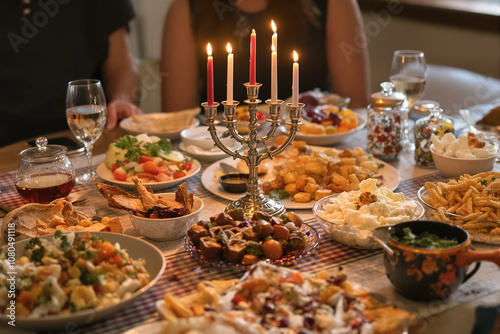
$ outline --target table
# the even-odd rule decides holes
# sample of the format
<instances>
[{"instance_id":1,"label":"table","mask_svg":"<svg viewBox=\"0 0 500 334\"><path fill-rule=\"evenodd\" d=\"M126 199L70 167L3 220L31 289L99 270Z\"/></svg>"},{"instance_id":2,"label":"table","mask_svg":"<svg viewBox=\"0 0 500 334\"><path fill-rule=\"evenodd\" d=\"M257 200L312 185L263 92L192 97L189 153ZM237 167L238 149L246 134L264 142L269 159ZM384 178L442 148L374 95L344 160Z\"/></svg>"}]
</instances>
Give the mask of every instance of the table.
<instances>
[{"instance_id":1,"label":"table","mask_svg":"<svg viewBox=\"0 0 500 334\"><path fill-rule=\"evenodd\" d=\"M296 210L303 219L320 233L321 241L316 251L309 257L300 261L295 268L306 271L335 270L341 265L351 280L361 283L374 292L383 296L396 305L414 312L423 318L410 330L415 333L470 333L474 322L474 313L476 305L500 303L500 280L491 280L498 277L499 272L495 265L490 263L482 263L481 268L477 274L446 301L442 303L421 303L409 301L396 293L385 276L381 251L359 250L343 246L331 240L315 221L311 210ZM182 239L170 242L153 242L164 254L168 263L162 279L136 303L105 321L82 328L84 333L119 333L159 318L154 305L167 291L181 297L194 290L201 279L218 279L239 278L243 273L229 269L217 269L199 263L184 250ZM412 154L404 153L398 161L390 163L399 170L402 179L397 191L404 192L406 196L416 199L416 193L425 181L438 181L443 179L437 171L415 168ZM76 186L74 192L88 191L88 198L84 204L95 206L98 216L119 216L124 227L125 233L140 237L133 228L127 216L121 211L109 208L94 186ZM214 214L222 211L229 202L213 195L201 185L201 172L187 181L188 190L194 193L204 201L205 207L202 213L202 218L207 218ZM0 180L3 192L0 196L0 202L15 207L24 204L14 189L14 174L11 167L6 174L6 168L2 162ZM341 145L341 147L365 146L366 131L361 132ZM3 159L23 143L19 143L0 150L0 161L7 161ZM75 166L85 166L86 161L85 157L72 157ZM98 154L93 161L96 166L104 160L104 154ZM95 151L100 152L108 146L104 141ZM118 134L106 133L105 140L109 140ZM21 333L8 326L8 333ZM202 162L202 171L210 164ZM163 191L175 191L175 187ZM500 170L497 163L495 169Z\"/></svg>"}]
</instances>

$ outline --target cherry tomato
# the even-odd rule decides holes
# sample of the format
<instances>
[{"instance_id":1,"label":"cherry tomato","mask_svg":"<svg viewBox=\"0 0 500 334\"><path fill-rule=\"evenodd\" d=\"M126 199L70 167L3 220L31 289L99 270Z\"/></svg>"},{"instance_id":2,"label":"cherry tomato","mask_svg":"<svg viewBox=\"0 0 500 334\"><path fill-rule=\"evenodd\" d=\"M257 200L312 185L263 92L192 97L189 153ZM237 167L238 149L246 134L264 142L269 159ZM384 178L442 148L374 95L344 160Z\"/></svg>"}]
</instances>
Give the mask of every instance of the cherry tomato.
<instances>
[{"instance_id":1,"label":"cherry tomato","mask_svg":"<svg viewBox=\"0 0 500 334\"><path fill-rule=\"evenodd\" d=\"M283 253L282 246L279 242L273 239L269 239L262 244L262 249L264 257L273 260L275 260L281 257Z\"/></svg>"},{"instance_id":2,"label":"cherry tomato","mask_svg":"<svg viewBox=\"0 0 500 334\"><path fill-rule=\"evenodd\" d=\"M190 171L192 167L192 162L188 161L186 162L184 162L182 166L182 169L186 171Z\"/></svg>"},{"instance_id":3,"label":"cherry tomato","mask_svg":"<svg viewBox=\"0 0 500 334\"><path fill-rule=\"evenodd\" d=\"M117 168L121 167L121 164L119 163L113 163L111 167L111 171L114 172Z\"/></svg>"},{"instance_id":4,"label":"cherry tomato","mask_svg":"<svg viewBox=\"0 0 500 334\"><path fill-rule=\"evenodd\" d=\"M114 178L119 181L126 181L127 177L127 173L123 167L118 167L118 168L114 170L112 174L113 174Z\"/></svg>"},{"instance_id":5,"label":"cherry tomato","mask_svg":"<svg viewBox=\"0 0 500 334\"><path fill-rule=\"evenodd\" d=\"M184 177L187 174L183 172L177 172L179 171L173 173L173 178L176 179Z\"/></svg>"},{"instance_id":6,"label":"cherry tomato","mask_svg":"<svg viewBox=\"0 0 500 334\"><path fill-rule=\"evenodd\" d=\"M144 163L150 161L154 160L153 159L147 156L145 156L141 155L138 160L139 163Z\"/></svg>"},{"instance_id":7,"label":"cherry tomato","mask_svg":"<svg viewBox=\"0 0 500 334\"><path fill-rule=\"evenodd\" d=\"M158 172L158 166L152 161L146 161L143 165L144 172L146 173L153 174L157 174Z\"/></svg>"}]
</instances>

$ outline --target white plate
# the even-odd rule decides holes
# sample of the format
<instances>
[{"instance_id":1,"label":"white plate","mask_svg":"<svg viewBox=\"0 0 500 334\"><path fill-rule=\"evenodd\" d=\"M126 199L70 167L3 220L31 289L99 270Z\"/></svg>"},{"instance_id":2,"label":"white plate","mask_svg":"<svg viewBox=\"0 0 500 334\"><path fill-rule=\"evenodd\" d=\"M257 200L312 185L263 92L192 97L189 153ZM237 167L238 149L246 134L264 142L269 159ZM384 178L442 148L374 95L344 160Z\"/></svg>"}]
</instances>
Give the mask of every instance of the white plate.
<instances>
[{"instance_id":1,"label":"white plate","mask_svg":"<svg viewBox=\"0 0 500 334\"><path fill-rule=\"evenodd\" d=\"M220 162L224 162L232 166L236 167L238 161L233 159L232 157L228 157L212 164L203 172L201 179L203 186L212 193L222 198L233 201L237 200L245 195L226 192L220 185L218 181L213 177L217 173L224 173L220 166ZM379 164L384 164L384 168L380 169L378 173L383 176L384 180L382 186L386 187L394 191L398 186L400 182L400 174L395 168L387 163L377 159L373 159ZM314 206L315 202L314 200L306 203L301 203L292 201L289 199L281 200L287 209L310 209ZM261 182L271 181L275 178L271 172L259 178ZM312 151L317 151L325 148L311 146Z\"/></svg>"},{"instance_id":2,"label":"white plate","mask_svg":"<svg viewBox=\"0 0 500 334\"><path fill-rule=\"evenodd\" d=\"M180 132L185 129L190 127L194 127L199 125L199 120L194 116L191 123L188 127L177 128L170 131L152 131L148 128L151 123L163 124L168 123L168 121L171 117L176 116L171 113L150 113L146 114L138 115L123 119L118 125L128 133L134 135L138 135L144 133L157 136L161 138L167 138L173 140L180 139ZM140 124L142 120L144 122L144 126ZM140 121L135 123L134 119Z\"/></svg>"},{"instance_id":3,"label":"white plate","mask_svg":"<svg viewBox=\"0 0 500 334\"><path fill-rule=\"evenodd\" d=\"M188 155L200 161L209 162L214 162L218 160L222 159L228 156L228 155L219 149L212 151L208 151L200 149L196 152L192 153L193 152L186 151L186 147L183 142L178 145L180 150L183 154ZM235 146L228 148L234 151L235 150L240 150L243 146L237 142Z\"/></svg>"},{"instance_id":4,"label":"white plate","mask_svg":"<svg viewBox=\"0 0 500 334\"><path fill-rule=\"evenodd\" d=\"M366 126L366 119L360 114L366 113L366 109L362 108L357 109L353 109L353 113L354 111L358 117L358 119L361 123L354 129L344 132L329 134L321 135L307 134L299 132L296 133L295 140L304 141L310 145L318 145L322 146L327 145L331 145L339 143L362 129ZM285 126L280 126L280 130L286 134L288 134L288 131Z\"/></svg>"},{"instance_id":5,"label":"white plate","mask_svg":"<svg viewBox=\"0 0 500 334\"><path fill-rule=\"evenodd\" d=\"M164 256L158 248L149 243L137 238L127 235L103 232L92 232L93 235L102 237L113 244L118 242L123 250L125 248L132 259L146 259L145 266L151 277L151 281L145 286L132 294L130 298L110 306L98 309L91 309L64 315L59 315L49 316L42 318L29 318L17 316L15 322L16 328L29 329L39 331L51 331L62 330L69 324L83 326L111 316L120 310L136 301L141 296L159 280L165 270L166 262ZM19 258L24 252L24 247L29 239L16 242L16 257ZM0 314L0 323L7 324L8 319L5 314ZM7 252L7 246L4 246L2 251ZM51 238L54 236L42 236L41 238ZM82 232L77 234L86 233Z\"/></svg>"},{"instance_id":6,"label":"white plate","mask_svg":"<svg viewBox=\"0 0 500 334\"><path fill-rule=\"evenodd\" d=\"M173 180L161 182L155 182L143 183L144 186L150 187L155 191L170 187L180 183L193 176L197 174L201 168L200 162L194 159L192 161L192 167L190 171L184 177ZM106 167L105 163L101 163L97 168L96 172L99 177L108 182L128 188L135 188L135 184L132 182L119 181L115 179L110 169Z\"/></svg>"}]
</instances>

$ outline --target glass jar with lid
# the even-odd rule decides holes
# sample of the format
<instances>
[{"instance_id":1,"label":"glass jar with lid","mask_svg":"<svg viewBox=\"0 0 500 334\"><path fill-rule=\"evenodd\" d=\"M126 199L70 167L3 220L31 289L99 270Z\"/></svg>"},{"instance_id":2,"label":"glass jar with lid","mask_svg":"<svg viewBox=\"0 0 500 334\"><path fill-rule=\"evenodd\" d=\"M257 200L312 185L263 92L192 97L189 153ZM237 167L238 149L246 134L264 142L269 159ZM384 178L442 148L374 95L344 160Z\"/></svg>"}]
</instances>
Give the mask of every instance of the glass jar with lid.
<instances>
[{"instance_id":1,"label":"glass jar with lid","mask_svg":"<svg viewBox=\"0 0 500 334\"><path fill-rule=\"evenodd\" d=\"M37 147L29 148L22 151L19 155L21 159L16 171L15 186L18 192L27 202L44 204L49 203L55 199L68 196L72 190L75 184L75 171L71 161L66 157L67 148L60 145L47 145L48 141L46 137L41 137L36 140Z\"/></svg>"},{"instance_id":2,"label":"glass jar with lid","mask_svg":"<svg viewBox=\"0 0 500 334\"><path fill-rule=\"evenodd\" d=\"M416 121L414 129L415 147L414 157L416 166L424 168L435 168L430 148L432 144L431 139L431 135L433 134L440 137L449 132L454 133L454 123L452 119L442 114L444 110L438 107L434 107L429 110L430 115L422 118Z\"/></svg>"},{"instance_id":3,"label":"glass jar with lid","mask_svg":"<svg viewBox=\"0 0 500 334\"><path fill-rule=\"evenodd\" d=\"M371 154L375 157L387 161L396 160L402 150L402 129L403 121L402 117L403 113L402 107L406 97L402 94L394 91L394 84L390 82L381 82L382 91L371 94L370 102L367 113L368 118L367 123L367 152Z\"/></svg>"}]
</instances>

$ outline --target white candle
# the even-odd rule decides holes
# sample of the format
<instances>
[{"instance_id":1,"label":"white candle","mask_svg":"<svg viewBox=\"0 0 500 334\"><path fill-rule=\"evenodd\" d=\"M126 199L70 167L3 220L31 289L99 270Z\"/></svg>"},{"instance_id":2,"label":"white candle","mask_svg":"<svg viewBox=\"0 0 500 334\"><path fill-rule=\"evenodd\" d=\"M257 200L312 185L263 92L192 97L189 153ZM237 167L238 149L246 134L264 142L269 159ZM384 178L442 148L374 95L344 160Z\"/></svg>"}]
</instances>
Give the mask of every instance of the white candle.
<instances>
[{"instance_id":1,"label":"white candle","mask_svg":"<svg viewBox=\"0 0 500 334\"><path fill-rule=\"evenodd\" d=\"M271 102L273 103L277 103L277 53L274 48L274 46L272 46L271 61Z\"/></svg>"},{"instance_id":2,"label":"white candle","mask_svg":"<svg viewBox=\"0 0 500 334\"><path fill-rule=\"evenodd\" d=\"M296 52L297 51L293 51L293 57L294 61L293 66L293 72L292 93L292 104L293 108L298 106L299 94L299 71L298 56Z\"/></svg>"},{"instance_id":3,"label":"white candle","mask_svg":"<svg viewBox=\"0 0 500 334\"><path fill-rule=\"evenodd\" d=\"M226 99L228 104L233 104L233 75L234 61L234 57L230 43L228 43L226 48L228 53L227 64L227 97Z\"/></svg>"},{"instance_id":4,"label":"white candle","mask_svg":"<svg viewBox=\"0 0 500 334\"><path fill-rule=\"evenodd\" d=\"M272 49L271 58L271 102L273 103L277 103L277 89L278 91L277 84L277 76L278 78L277 71L277 37L276 26L274 22L275 21L271 21L271 25L274 33L273 32L272 39L272 44L271 51Z\"/></svg>"}]
</instances>

